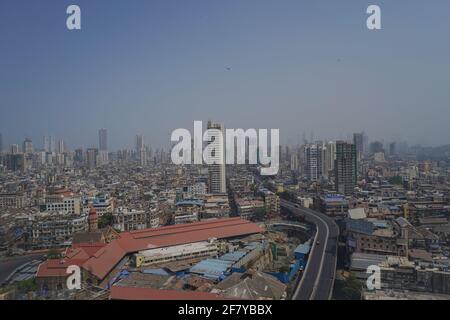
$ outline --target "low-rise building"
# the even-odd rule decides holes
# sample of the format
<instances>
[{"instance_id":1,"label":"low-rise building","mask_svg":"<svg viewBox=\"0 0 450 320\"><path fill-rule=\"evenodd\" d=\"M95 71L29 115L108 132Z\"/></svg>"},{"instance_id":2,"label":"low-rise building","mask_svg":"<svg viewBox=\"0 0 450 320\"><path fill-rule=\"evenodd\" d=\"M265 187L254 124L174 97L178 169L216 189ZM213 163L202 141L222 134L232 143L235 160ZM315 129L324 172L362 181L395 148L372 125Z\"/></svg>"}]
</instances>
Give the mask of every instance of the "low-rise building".
<instances>
[{"instance_id":1,"label":"low-rise building","mask_svg":"<svg viewBox=\"0 0 450 320\"><path fill-rule=\"evenodd\" d=\"M330 216L343 216L347 214L349 209L349 202L344 196L340 195L328 195L324 196L318 197L314 199L314 208L317 210Z\"/></svg>"},{"instance_id":2,"label":"low-rise building","mask_svg":"<svg viewBox=\"0 0 450 320\"><path fill-rule=\"evenodd\" d=\"M237 200L236 198L236 203L237 211L240 217L247 220L253 218L258 211L265 210L265 205L264 201L255 199L246 199L238 198Z\"/></svg>"},{"instance_id":3,"label":"low-rise building","mask_svg":"<svg viewBox=\"0 0 450 320\"><path fill-rule=\"evenodd\" d=\"M131 209L123 207L118 207L120 208L115 209L113 215L113 224L114 228L123 232L125 231L140 230L148 228L152 228L155 224L154 220L158 219L157 216L157 211L149 208L144 210L144 209L136 210L138 209Z\"/></svg>"},{"instance_id":4,"label":"low-rise building","mask_svg":"<svg viewBox=\"0 0 450 320\"><path fill-rule=\"evenodd\" d=\"M201 214L201 219L218 218L222 218L230 216L230 209L228 197L227 195L217 194L209 194L205 196L205 200Z\"/></svg>"},{"instance_id":5,"label":"low-rise building","mask_svg":"<svg viewBox=\"0 0 450 320\"><path fill-rule=\"evenodd\" d=\"M93 198L92 201L91 206L96 209L97 213L100 217L108 213L113 213L114 209L114 200L107 194L102 194L104 195L99 195Z\"/></svg>"},{"instance_id":6,"label":"low-rise building","mask_svg":"<svg viewBox=\"0 0 450 320\"><path fill-rule=\"evenodd\" d=\"M26 206L27 202L25 194L21 193L1 193L0 196L0 209L11 208L22 208Z\"/></svg>"},{"instance_id":7,"label":"low-rise building","mask_svg":"<svg viewBox=\"0 0 450 320\"><path fill-rule=\"evenodd\" d=\"M81 209L81 198L74 193L67 190L58 190L50 194L45 197L45 203L39 207L42 212L59 211L64 212L68 214L73 214L80 215L82 210Z\"/></svg>"},{"instance_id":8,"label":"low-rise building","mask_svg":"<svg viewBox=\"0 0 450 320\"><path fill-rule=\"evenodd\" d=\"M70 245L71 239L74 234L83 232L88 229L88 219L87 215L80 215L68 214L64 212L54 211L47 212L42 212L28 216L28 229L30 236L31 243L33 248L46 248L67 246Z\"/></svg>"},{"instance_id":9,"label":"low-rise building","mask_svg":"<svg viewBox=\"0 0 450 320\"><path fill-rule=\"evenodd\" d=\"M262 190L262 191L264 202L267 218L270 218L269 219L280 215L280 201L279 196L272 192L268 190Z\"/></svg>"},{"instance_id":10,"label":"low-rise building","mask_svg":"<svg viewBox=\"0 0 450 320\"><path fill-rule=\"evenodd\" d=\"M211 238L211 241L205 241L180 245L146 250L140 251L133 256L135 266L137 267L148 266L154 264L166 263L176 261L206 257L217 256L219 248L217 241Z\"/></svg>"}]
</instances>

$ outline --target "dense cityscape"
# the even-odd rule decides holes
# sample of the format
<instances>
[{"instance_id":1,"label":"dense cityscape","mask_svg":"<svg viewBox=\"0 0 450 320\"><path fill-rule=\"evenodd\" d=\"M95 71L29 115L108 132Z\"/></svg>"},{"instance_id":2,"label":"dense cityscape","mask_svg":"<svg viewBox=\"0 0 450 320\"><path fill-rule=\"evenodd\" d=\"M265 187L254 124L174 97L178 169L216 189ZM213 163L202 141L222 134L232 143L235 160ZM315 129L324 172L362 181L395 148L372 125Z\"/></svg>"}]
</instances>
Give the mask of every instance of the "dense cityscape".
<instances>
[{"instance_id":1,"label":"dense cityscape","mask_svg":"<svg viewBox=\"0 0 450 320\"><path fill-rule=\"evenodd\" d=\"M361 299L448 299L450 295L449 249L450 177L450 146L432 148L397 142L372 141L365 133L354 133L350 139L317 141L313 137L279 148L280 167L276 176L262 176L257 165L173 165L169 150L153 149L146 144L144 135L136 135L134 148L115 151L109 150L108 129L99 129L97 147L69 149L63 140L46 135L40 144L26 138L22 143L4 146L0 137L0 299L87 299L91 300L164 299L252 299L256 300ZM74 291L67 287L68 266L78 266L81 271L81 287ZM382 286L372 291L366 284L369 266L379 266ZM207 123L224 131L225 123Z\"/></svg>"},{"instance_id":2,"label":"dense cityscape","mask_svg":"<svg viewBox=\"0 0 450 320\"><path fill-rule=\"evenodd\" d=\"M450 92L448 82L450 71L450 0L357 0L335 1L271 0L132 0L50 0L32 1L0 0L0 260L0 305L4 314L29 314L65 318L70 315L95 317L110 312L117 318L164 316L188 319L245 317L262 319L281 315L318 318L323 311L335 316L381 317L391 313L379 301L408 300L413 307L393 306L402 318L420 308L428 317L438 312L438 304L450 301ZM429 307L422 308L419 300L436 301Z\"/></svg>"}]
</instances>

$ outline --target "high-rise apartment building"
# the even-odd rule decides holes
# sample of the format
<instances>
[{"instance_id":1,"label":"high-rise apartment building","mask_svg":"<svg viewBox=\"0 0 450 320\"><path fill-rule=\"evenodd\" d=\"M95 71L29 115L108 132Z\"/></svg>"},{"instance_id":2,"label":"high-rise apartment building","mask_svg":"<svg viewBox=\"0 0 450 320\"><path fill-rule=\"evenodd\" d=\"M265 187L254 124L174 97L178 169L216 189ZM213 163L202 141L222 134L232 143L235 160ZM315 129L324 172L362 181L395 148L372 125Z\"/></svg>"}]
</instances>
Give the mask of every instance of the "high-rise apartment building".
<instances>
[{"instance_id":1,"label":"high-rise apartment building","mask_svg":"<svg viewBox=\"0 0 450 320\"><path fill-rule=\"evenodd\" d=\"M76 150L75 148L74 161L78 164L82 164L84 161L84 153L82 148L77 148Z\"/></svg>"},{"instance_id":2,"label":"high-rise apartment building","mask_svg":"<svg viewBox=\"0 0 450 320\"><path fill-rule=\"evenodd\" d=\"M140 165L144 167L145 166L148 164L147 157L148 159L147 154L147 150L144 146L144 148L140 149L139 157Z\"/></svg>"},{"instance_id":3,"label":"high-rise apartment building","mask_svg":"<svg viewBox=\"0 0 450 320\"><path fill-rule=\"evenodd\" d=\"M99 139L99 154L100 160L103 164L104 163L108 162L108 148L107 129L100 129L98 133Z\"/></svg>"},{"instance_id":4,"label":"high-rise apartment building","mask_svg":"<svg viewBox=\"0 0 450 320\"><path fill-rule=\"evenodd\" d=\"M384 152L383 143L379 141L375 141L371 143L370 144L370 151L372 154Z\"/></svg>"},{"instance_id":5,"label":"high-rise apartment building","mask_svg":"<svg viewBox=\"0 0 450 320\"><path fill-rule=\"evenodd\" d=\"M43 143L44 151L49 153L57 151L56 150L56 145L55 138L52 136L44 136L43 139Z\"/></svg>"},{"instance_id":6,"label":"high-rise apartment building","mask_svg":"<svg viewBox=\"0 0 450 320\"><path fill-rule=\"evenodd\" d=\"M296 172L300 171L299 170L299 159L298 154L294 153L293 152L290 156L290 170Z\"/></svg>"},{"instance_id":7,"label":"high-rise apartment building","mask_svg":"<svg viewBox=\"0 0 450 320\"><path fill-rule=\"evenodd\" d=\"M308 144L304 146L305 171L306 176L308 180L313 181L317 181L321 178L323 174L324 154L324 148L322 144L316 143L318 144Z\"/></svg>"},{"instance_id":8,"label":"high-rise apartment building","mask_svg":"<svg viewBox=\"0 0 450 320\"><path fill-rule=\"evenodd\" d=\"M59 154L63 154L66 150L65 144L64 140L59 140L58 142L57 153Z\"/></svg>"},{"instance_id":9,"label":"high-rise apartment building","mask_svg":"<svg viewBox=\"0 0 450 320\"><path fill-rule=\"evenodd\" d=\"M218 159L221 159L221 162L217 164L212 164L208 165L208 187L210 193L226 193L226 174L225 159L224 136L225 132L224 125L220 123L209 121L207 125L207 129L215 129L220 131L222 135L222 139L216 139L215 135L207 132L208 137L207 140L208 145L212 147L217 152L213 156Z\"/></svg>"},{"instance_id":10,"label":"high-rise apartment building","mask_svg":"<svg viewBox=\"0 0 450 320\"><path fill-rule=\"evenodd\" d=\"M28 139L28 138L24 140L23 145L23 153L28 154L34 153L33 152L33 144L31 140L31 139Z\"/></svg>"},{"instance_id":11,"label":"high-rise apartment building","mask_svg":"<svg viewBox=\"0 0 450 320\"><path fill-rule=\"evenodd\" d=\"M45 152L51 152L50 149L50 137L46 136L44 136L43 139L43 148Z\"/></svg>"},{"instance_id":12,"label":"high-rise apartment building","mask_svg":"<svg viewBox=\"0 0 450 320\"><path fill-rule=\"evenodd\" d=\"M348 195L353 194L357 181L357 155L356 148L355 144L351 144L347 142L339 141L336 144L335 176L335 181L336 191L341 194Z\"/></svg>"},{"instance_id":13,"label":"high-rise apartment building","mask_svg":"<svg viewBox=\"0 0 450 320\"><path fill-rule=\"evenodd\" d=\"M363 133L363 154L369 153L368 152L369 139L367 135L367 134Z\"/></svg>"},{"instance_id":14,"label":"high-rise apartment building","mask_svg":"<svg viewBox=\"0 0 450 320\"><path fill-rule=\"evenodd\" d=\"M86 152L87 161L87 165L89 169L94 169L97 167L98 161L98 149L96 148L88 148Z\"/></svg>"},{"instance_id":15,"label":"high-rise apartment building","mask_svg":"<svg viewBox=\"0 0 450 320\"><path fill-rule=\"evenodd\" d=\"M364 134L362 133L354 133L353 136L353 144L355 145L358 159L360 160L361 159L364 152Z\"/></svg>"},{"instance_id":16,"label":"high-rise apartment building","mask_svg":"<svg viewBox=\"0 0 450 320\"><path fill-rule=\"evenodd\" d=\"M10 144L9 150L9 154L16 155L14 154L19 154L20 152L19 145L17 144L12 144L11 146Z\"/></svg>"},{"instance_id":17,"label":"high-rise apartment building","mask_svg":"<svg viewBox=\"0 0 450 320\"><path fill-rule=\"evenodd\" d=\"M99 150L102 151L107 151L108 149L107 142L107 129L102 129L104 128L100 129L98 133L99 137Z\"/></svg>"},{"instance_id":18,"label":"high-rise apartment building","mask_svg":"<svg viewBox=\"0 0 450 320\"><path fill-rule=\"evenodd\" d=\"M329 141L326 145L325 158L324 165L327 176L329 175L329 173L334 171L334 165L336 157L336 142L334 141Z\"/></svg>"},{"instance_id":19,"label":"high-rise apartment building","mask_svg":"<svg viewBox=\"0 0 450 320\"><path fill-rule=\"evenodd\" d=\"M141 165L141 166L145 166L147 163L147 156L144 139L144 135L138 134L140 135L136 135L135 142L135 147L136 157L139 161Z\"/></svg>"},{"instance_id":20,"label":"high-rise apartment building","mask_svg":"<svg viewBox=\"0 0 450 320\"><path fill-rule=\"evenodd\" d=\"M24 171L25 169L25 159L24 154L18 153L10 153L6 155L6 157L5 161L7 170L14 171Z\"/></svg>"},{"instance_id":21,"label":"high-rise apartment building","mask_svg":"<svg viewBox=\"0 0 450 320\"><path fill-rule=\"evenodd\" d=\"M34 150L32 141L30 141L32 140L28 138L24 140L22 148L23 158L23 169L26 170L30 169L32 167L33 159L33 154Z\"/></svg>"},{"instance_id":22,"label":"high-rise apartment building","mask_svg":"<svg viewBox=\"0 0 450 320\"><path fill-rule=\"evenodd\" d=\"M392 142L391 144L390 142L389 149L389 155L393 156L397 154L397 151L396 142Z\"/></svg>"},{"instance_id":23,"label":"high-rise apartment building","mask_svg":"<svg viewBox=\"0 0 450 320\"><path fill-rule=\"evenodd\" d=\"M136 152L138 156L139 155L141 150L144 148L144 136L142 135L136 135L135 144L136 148Z\"/></svg>"}]
</instances>

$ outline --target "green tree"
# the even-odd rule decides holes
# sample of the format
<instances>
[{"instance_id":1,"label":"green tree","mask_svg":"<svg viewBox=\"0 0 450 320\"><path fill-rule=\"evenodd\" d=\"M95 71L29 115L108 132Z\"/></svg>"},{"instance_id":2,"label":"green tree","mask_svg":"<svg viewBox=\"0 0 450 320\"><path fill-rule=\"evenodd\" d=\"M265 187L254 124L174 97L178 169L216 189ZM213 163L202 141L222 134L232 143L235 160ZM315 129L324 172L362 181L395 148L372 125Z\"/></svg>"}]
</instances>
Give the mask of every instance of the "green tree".
<instances>
[{"instance_id":1,"label":"green tree","mask_svg":"<svg viewBox=\"0 0 450 320\"><path fill-rule=\"evenodd\" d=\"M50 259L57 259L61 258L61 254L60 253L57 249L53 248L51 249L47 252L47 258Z\"/></svg>"},{"instance_id":2,"label":"green tree","mask_svg":"<svg viewBox=\"0 0 450 320\"><path fill-rule=\"evenodd\" d=\"M361 300L363 285L356 277L354 273L351 273L348 278L344 280L336 281L335 288L335 298L339 300Z\"/></svg>"},{"instance_id":3,"label":"green tree","mask_svg":"<svg viewBox=\"0 0 450 320\"><path fill-rule=\"evenodd\" d=\"M112 226L113 224L113 217L112 213L106 213L100 217L98 225L99 229L104 228L108 226Z\"/></svg>"},{"instance_id":4,"label":"green tree","mask_svg":"<svg viewBox=\"0 0 450 320\"><path fill-rule=\"evenodd\" d=\"M266 213L266 208L264 207L259 207L261 208L256 208L254 212L253 219L256 221L263 221L265 219Z\"/></svg>"},{"instance_id":5,"label":"green tree","mask_svg":"<svg viewBox=\"0 0 450 320\"><path fill-rule=\"evenodd\" d=\"M31 278L31 279L21 281L16 283L16 285L19 291L25 293L38 290L37 289L37 286L35 278Z\"/></svg>"}]
</instances>

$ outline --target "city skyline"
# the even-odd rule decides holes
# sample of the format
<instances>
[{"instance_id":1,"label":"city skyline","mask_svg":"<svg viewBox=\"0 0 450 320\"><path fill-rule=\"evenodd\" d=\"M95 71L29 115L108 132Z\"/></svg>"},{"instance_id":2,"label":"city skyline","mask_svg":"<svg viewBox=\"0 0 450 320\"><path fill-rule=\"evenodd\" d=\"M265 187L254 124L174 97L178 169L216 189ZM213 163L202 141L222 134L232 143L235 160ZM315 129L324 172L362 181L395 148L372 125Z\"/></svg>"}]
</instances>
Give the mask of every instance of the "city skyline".
<instances>
[{"instance_id":1,"label":"city skyline","mask_svg":"<svg viewBox=\"0 0 450 320\"><path fill-rule=\"evenodd\" d=\"M86 144L82 145L71 145L64 139L50 135L45 135L37 140L43 142L37 142L27 136L22 140L9 143L4 143L3 135L0 132L0 151L8 151L11 147L16 146L23 152L24 150L23 144L28 141L32 143L36 151L55 152L59 153L76 151L78 149L90 149L94 148L104 153L114 152L122 150L133 150L139 153L141 149L154 150L170 150L174 147L174 142L169 142L164 146L146 144L145 135L141 134L135 134L132 141L127 145L121 146L117 148L109 148L109 135L107 129L102 128L97 131L97 143ZM289 139L290 143L280 144L280 146L298 148L319 143L335 143L340 141L354 144L357 146L358 152L365 153L369 152L370 145L375 144L381 148L380 152L387 152L392 153L389 149L401 146L403 149L419 147L425 148L432 147L450 147L450 143L441 145L429 146L431 145L411 144L404 140L378 140L370 139L364 131L362 132L355 132L347 134L345 138L328 137L324 139L316 138L311 134L308 138L304 132L298 139ZM367 139L363 142L355 139L355 136L360 136ZM137 147L139 143L142 147ZM359 149L364 147L366 150Z\"/></svg>"},{"instance_id":2,"label":"city skyline","mask_svg":"<svg viewBox=\"0 0 450 320\"><path fill-rule=\"evenodd\" d=\"M100 0L1 0L0 5L0 207L0 300L26 301L107 301L146 300L179 317L256 316L274 315L292 304L301 315L308 301L373 300L450 300L450 91L448 87L450 44L449 0L357 0L335 1L279 0L144 0L122 1ZM173 299L174 308L161 302ZM121 307L128 314L134 310Z\"/></svg>"},{"instance_id":3,"label":"city skyline","mask_svg":"<svg viewBox=\"0 0 450 320\"><path fill-rule=\"evenodd\" d=\"M182 2L176 1L135 1L131 4L101 1L77 1L82 9L83 27L79 32L69 32L65 27L67 1L47 1L39 3L4 1L0 13L0 34L10 46L1 52L1 111L0 125L4 147L30 138L38 145L44 135L51 135L65 141L70 148L96 146L99 128L108 128L108 146L110 150L132 147L136 132L145 135L147 144L155 148L170 147L170 134L174 129L186 127L195 120L218 119L227 126L237 128L279 128L281 145L295 145L304 132L309 139L312 131L316 140L334 139L348 140L354 132L365 131L371 140L397 141L434 146L448 144L449 93L446 86L450 45L445 39L450 29L446 14L450 9L450 3L436 0L432 7L421 1L377 1L383 13L383 29L375 32L365 28L367 1L348 1L344 3L305 3L287 0L281 8L275 1Z\"/></svg>"},{"instance_id":4,"label":"city skyline","mask_svg":"<svg viewBox=\"0 0 450 320\"><path fill-rule=\"evenodd\" d=\"M73 146L66 144L66 140L59 137L48 135L41 137L41 142L37 142L27 136L22 140L4 144L3 136L0 132L0 151L9 151L11 147L17 146L19 152L25 152L24 144L28 142L31 143L36 151L53 152L60 153L76 151L78 149L96 149L104 153L114 152L122 150L136 151L138 154L142 150L170 150L174 147L174 142L170 142L164 146L154 146L150 145L145 142L145 135L141 134L135 134L132 142L124 146L116 148L104 147L109 145L109 137L107 128L100 128L97 133L98 142L86 145L81 145ZM359 152L369 153L369 148L373 143L382 150L371 152L386 152L393 153L389 150L400 146L404 149L418 147L427 148L432 146L417 144L408 144L407 141L383 140L377 140L369 139L365 132L354 132L353 134L349 134L344 138L325 138L327 139L313 138L312 134L308 139L304 133L302 138L291 140L291 144L280 144L280 147L291 147L296 148L305 147L319 143L323 143L325 145L329 143L344 142L355 144ZM355 136L361 135L367 140L363 142L365 150L360 150L359 141L355 141ZM450 147L450 144L437 145L432 147Z\"/></svg>"}]
</instances>

